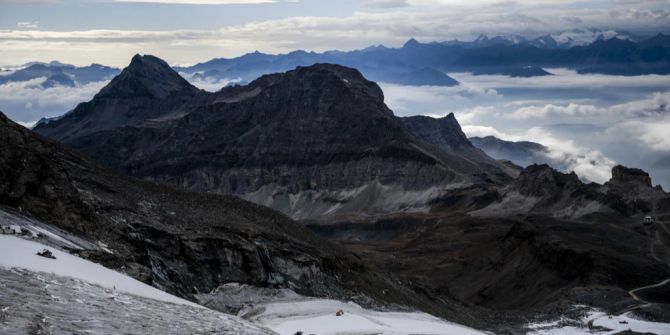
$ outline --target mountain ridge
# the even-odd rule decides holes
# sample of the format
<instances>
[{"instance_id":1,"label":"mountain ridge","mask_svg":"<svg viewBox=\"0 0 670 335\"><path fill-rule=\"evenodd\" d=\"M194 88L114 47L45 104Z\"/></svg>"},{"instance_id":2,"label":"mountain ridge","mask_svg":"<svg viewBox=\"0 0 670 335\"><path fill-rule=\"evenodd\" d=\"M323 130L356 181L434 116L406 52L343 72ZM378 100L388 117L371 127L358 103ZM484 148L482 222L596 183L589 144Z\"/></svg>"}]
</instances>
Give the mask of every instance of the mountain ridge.
<instances>
[{"instance_id":1,"label":"mountain ridge","mask_svg":"<svg viewBox=\"0 0 670 335\"><path fill-rule=\"evenodd\" d=\"M56 142L46 139L11 121L0 112L0 137L3 149L0 153L0 207L45 222L77 236L101 243L112 253L93 250L79 250L79 256L97 262L180 297L193 300L195 295L212 291L221 285L233 282L262 287L290 288L302 294L356 301L365 305L409 305L442 313L451 309L448 304L439 306L375 269L368 267L356 256L308 231L302 225L275 211L232 196L191 192L122 175ZM458 310L452 310L456 318Z\"/></svg>"},{"instance_id":2,"label":"mountain ridge","mask_svg":"<svg viewBox=\"0 0 670 335\"><path fill-rule=\"evenodd\" d=\"M176 73L153 57L137 58L101 92L109 92L121 82L124 89L117 95L99 94L89 102L81 104L65 117L34 127L36 132L61 141L98 159L102 162L132 175L177 185L199 191L237 194L293 215L313 215L346 209L342 204L354 201L346 192L365 194L390 184L402 190L424 191L441 184L479 180L505 180L508 176L496 161L486 159L481 152L479 161L466 158L462 153L446 151L412 134L384 103L383 93L377 84L367 80L358 70L330 64L318 64L282 73L265 75L244 86L228 87L213 93L188 88L178 90L163 98L159 95L125 95L128 82L142 82L143 73L134 69L143 62L154 62L165 74L157 74L153 77L175 78ZM295 206L295 196L309 202L317 199L316 213L296 213L302 206ZM452 114L453 127L460 129Z\"/></svg>"}]
</instances>

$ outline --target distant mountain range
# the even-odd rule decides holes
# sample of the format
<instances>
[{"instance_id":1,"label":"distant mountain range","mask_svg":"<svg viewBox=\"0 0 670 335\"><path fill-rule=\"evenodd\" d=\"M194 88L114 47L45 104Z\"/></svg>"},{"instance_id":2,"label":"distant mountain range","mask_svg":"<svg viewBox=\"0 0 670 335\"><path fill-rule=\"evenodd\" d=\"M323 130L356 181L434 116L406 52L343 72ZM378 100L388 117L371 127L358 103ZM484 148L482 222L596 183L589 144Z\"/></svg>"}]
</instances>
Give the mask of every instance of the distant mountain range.
<instances>
[{"instance_id":1,"label":"distant mountain range","mask_svg":"<svg viewBox=\"0 0 670 335\"><path fill-rule=\"evenodd\" d=\"M472 41L465 41L453 40L442 42L440 44L451 46L460 46L466 48L477 48L494 46L499 45L527 45L542 48L557 48L566 49L577 46L584 46L598 41L616 38L622 40L629 40L633 42L646 39L631 34L619 32L612 30L603 30L576 29L568 31L544 35L533 38L529 38L519 35L502 35L490 37L486 35L481 35Z\"/></svg>"},{"instance_id":2,"label":"distant mountain range","mask_svg":"<svg viewBox=\"0 0 670 335\"><path fill-rule=\"evenodd\" d=\"M238 79L245 83L263 74L290 70L299 65L305 66L317 63L332 63L359 69L364 75L372 80L396 84L451 86L458 83L445 74L452 72L471 72L475 74L500 74L515 77L527 77L549 75L543 68L550 67L572 68L580 73L594 73L618 75L670 74L670 36L661 34L637 41L629 37L612 34L599 34L589 43L582 39L579 43L563 35L529 40L518 37L481 37L471 42L463 42L421 43L412 38L400 48L390 48L379 46L349 52L335 51L320 53L297 51L280 55L270 55L257 52L232 59L219 58L187 67L176 67L177 71L187 76L216 79Z\"/></svg>"},{"instance_id":3,"label":"distant mountain range","mask_svg":"<svg viewBox=\"0 0 670 335\"><path fill-rule=\"evenodd\" d=\"M470 72L476 75L497 74L515 77L528 77L551 75L543 68L560 67L573 69L581 73L593 73L619 75L670 74L670 36L660 33L650 38L634 37L612 31L588 31L580 30L528 39L521 36L482 36L470 42L455 41L424 43L411 39L400 48L389 48L381 45L353 51L330 51L319 53L299 50L285 54L273 55L255 52L234 58L217 58L191 66L178 66L173 68L190 81L234 81L240 84L248 83L265 74L288 71L300 66L308 66L320 63L337 64L358 69L367 78L374 81L407 85L453 86L459 83L447 74L451 72ZM84 67L77 67L53 61L49 63L29 63L4 75L0 74L0 84L43 78L42 87L51 87L56 85L71 86L109 79L119 73L120 69L94 64Z\"/></svg>"},{"instance_id":4,"label":"distant mountain range","mask_svg":"<svg viewBox=\"0 0 670 335\"><path fill-rule=\"evenodd\" d=\"M120 72L120 69L97 64L93 64L83 67L77 67L73 65L65 64L55 61L48 63L35 62L26 64L18 69L5 75L0 75L0 85L11 82L22 82L41 78L45 79L40 83L42 87L46 88L58 86L74 87L77 83L83 85L88 83L109 80Z\"/></svg>"}]
</instances>

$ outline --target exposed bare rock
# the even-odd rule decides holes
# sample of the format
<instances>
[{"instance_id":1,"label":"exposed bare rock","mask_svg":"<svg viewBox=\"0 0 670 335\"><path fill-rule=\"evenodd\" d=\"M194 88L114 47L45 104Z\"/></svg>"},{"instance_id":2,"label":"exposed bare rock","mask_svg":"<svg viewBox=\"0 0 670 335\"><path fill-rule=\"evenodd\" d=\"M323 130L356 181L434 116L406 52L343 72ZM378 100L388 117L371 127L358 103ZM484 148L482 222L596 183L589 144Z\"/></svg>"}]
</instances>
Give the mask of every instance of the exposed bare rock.
<instances>
[{"instance_id":1,"label":"exposed bare rock","mask_svg":"<svg viewBox=\"0 0 670 335\"><path fill-rule=\"evenodd\" d=\"M366 266L362 260L317 236L287 217L270 209L230 196L194 193L124 176L54 142L42 138L0 114L0 205L8 206L74 234L107 244L112 253L96 250L77 251L83 256L114 269L122 269L131 276L182 297L191 298L195 294L209 291L231 281L259 286L287 287L306 295L362 299L361 301L429 307L433 305L395 281L391 276L383 275Z\"/></svg>"}]
</instances>

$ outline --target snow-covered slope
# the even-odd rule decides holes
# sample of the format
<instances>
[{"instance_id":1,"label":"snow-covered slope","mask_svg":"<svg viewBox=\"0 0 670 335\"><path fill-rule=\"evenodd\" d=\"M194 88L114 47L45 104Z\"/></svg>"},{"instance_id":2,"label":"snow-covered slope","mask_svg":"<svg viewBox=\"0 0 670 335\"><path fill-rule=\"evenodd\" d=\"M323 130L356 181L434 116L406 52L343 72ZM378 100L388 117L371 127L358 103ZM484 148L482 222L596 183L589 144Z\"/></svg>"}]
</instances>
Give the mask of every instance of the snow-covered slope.
<instances>
[{"instance_id":1,"label":"snow-covered slope","mask_svg":"<svg viewBox=\"0 0 670 335\"><path fill-rule=\"evenodd\" d=\"M331 334L375 334L396 335L419 334L480 335L485 333L460 325L452 323L424 313L390 312L378 312L365 309L356 304L324 299L306 299L299 301L289 301L270 303L254 306L240 311L239 315L246 319L269 328L282 335L293 335L297 333L326 335ZM340 316L335 315L340 309L345 313Z\"/></svg>"},{"instance_id":2,"label":"snow-covered slope","mask_svg":"<svg viewBox=\"0 0 670 335\"><path fill-rule=\"evenodd\" d=\"M603 312L595 310L589 310L581 320L574 320L567 318L562 318L554 321L533 323L528 326L529 330L528 335L586 335L595 333L606 335L612 335L629 330L640 333L662 335L670 335L670 324L666 323L654 322L637 319L631 312L617 316L611 316ZM592 321L592 331L587 325L589 321Z\"/></svg>"},{"instance_id":3,"label":"snow-covered slope","mask_svg":"<svg viewBox=\"0 0 670 335\"><path fill-rule=\"evenodd\" d=\"M106 288L114 288L120 291L161 301L192 306L200 306L191 302L174 296L115 271L94 263L53 248L49 248L57 259L49 259L35 254L48 246L39 243L8 235L0 235L0 267L9 268L21 268L37 272L45 272L79 279L89 283L96 284Z\"/></svg>"},{"instance_id":4,"label":"snow-covered slope","mask_svg":"<svg viewBox=\"0 0 670 335\"><path fill-rule=\"evenodd\" d=\"M164 292L117 272L54 248L49 247L56 259L45 258L35 255L46 245L14 236L0 235L0 322L0 334L23 334L27 333L64 334L206 334L273 334L268 330L252 324L237 317L214 311Z\"/></svg>"},{"instance_id":5,"label":"snow-covered slope","mask_svg":"<svg viewBox=\"0 0 670 335\"><path fill-rule=\"evenodd\" d=\"M233 316L200 307L168 303L108 289L73 278L15 268L10 270L0 267L0 334L7 335L42 334L89 334L102 335L121 334L136 335L153 334L172 335L195 334L257 335L269 335L274 333Z\"/></svg>"}]
</instances>

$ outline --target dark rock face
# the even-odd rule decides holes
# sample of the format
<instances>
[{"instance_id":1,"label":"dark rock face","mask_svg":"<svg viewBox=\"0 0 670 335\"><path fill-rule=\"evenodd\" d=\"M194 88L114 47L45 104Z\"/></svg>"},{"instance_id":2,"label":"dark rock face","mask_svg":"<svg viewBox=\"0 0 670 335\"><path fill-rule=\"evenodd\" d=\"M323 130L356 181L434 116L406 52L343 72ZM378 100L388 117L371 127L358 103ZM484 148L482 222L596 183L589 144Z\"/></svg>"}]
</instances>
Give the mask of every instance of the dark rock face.
<instances>
[{"instance_id":1,"label":"dark rock face","mask_svg":"<svg viewBox=\"0 0 670 335\"><path fill-rule=\"evenodd\" d=\"M411 190L420 190L447 183L483 180L499 180L507 178L500 164L472 148L453 117L435 123L431 131L439 133L441 140L435 142L406 130L406 123L394 116L384 103L382 91L376 84L365 79L357 70L329 64L319 64L283 73L264 76L246 86L228 87L216 93L198 91L186 83L162 61L150 56L136 56L128 67L90 102L82 104L63 118L35 126L35 131L89 154L105 164L132 175L182 186L192 190L247 195L256 202L270 205L289 214L295 213L276 197L288 199L288 194L355 189L369 184L394 185ZM475 160L462 154L474 154Z\"/></svg>"},{"instance_id":2,"label":"dark rock face","mask_svg":"<svg viewBox=\"0 0 670 335\"><path fill-rule=\"evenodd\" d=\"M438 148L443 152L450 156L454 164L469 163L469 166L464 164L462 168L464 170L475 168L474 171L481 170L481 167L489 167L489 171L494 171L499 175L491 177L497 180L504 180L506 174L503 164L493 159L477 148L471 143L463 132L453 113L451 113L446 116L438 119L425 116L416 116L400 118L405 129L410 133L422 141L432 145Z\"/></svg>"},{"instance_id":3,"label":"dark rock face","mask_svg":"<svg viewBox=\"0 0 670 335\"><path fill-rule=\"evenodd\" d=\"M441 147L447 150L457 150L460 148L472 148L472 145L463 132L453 113L451 113L444 117L439 119L423 116L419 116L405 117L401 119L405 127L410 133L427 142Z\"/></svg>"},{"instance_id":4,"label":"dark rock face","mask_svg":"<svg viewBox=\"0 0 670 335\"><path fill-rule=\"evenodd\" d=\"M651 188L652 184L651 179L648 173L640 169L632 168L628 168L620 165L616 165L612 170L612 179L606 184L612 187L620 188L629 187L636 187Z\"/></svg>"},{"instance_id":5,"label":"dark rock face","mask_svg":"<svg viewBox=\"0 0 670 335\"><path fill-rule=\"evenodd\" d=\"M532 165L523 170L515 182L516 188L520 193L524 195L540 197L547 196L553 196L559 193L577 189L582 186L578 176L573 172L566 174L557 171L546 165Z\"/></svg>"},{"instance_id":6,"label":"dark rock face","mask_svg":"<svg viewBox=\"0 0 670 335\"><path fill-rule=\"evenodd\" d=\"M142 121L163 116L168 111L180 110L183 105L199 93L198 89L191 85L176 73L163 61L154 57L136 55L133 59L130 66L117 76L95 96L91 102L79 104L74 110L51 122L38 124L34 127L39 130L43 135L61 140L65 142L84 137L97 132L106 131L119 127L134 126Z\"/></svg>"},{"instance_id":7,"label":"dark rock face","mask_svg":"<svg viewBox=\"0 0 670 335\"><path fill-rule=\"evenodd\" d=\"M406 297L394 302L409 304L422 300L408 291L379 276L355 257L311 233L287 217L272 210L229 196L192 193L123 176L104 167L84 156L36 135L0 114L0 205L12 207L75 234L106 243L114 251L113 255L84 251L82 255L116 269L122 269L132 276L187 299L198 292L208 292L224 283L237 282L260 286L288 287L309 295L346 297L358 293L374 299L382 296L379 289L389 285L388 290L398 292L388 296Z\"/></svg>"},{"instance_id":8,"label":"dark rock face","mask_svg":"<svg viewBox=\"0 0 670 335\"><path fill-rule=\"evenodd\" d=\"M170 69L169 65L162 60L152 56L145 56L135 55L132 59L130 65L118 76L113 79L111 83L102 89L96 96L99 98L122 98L145 97L163 99L172 94L192 93L198 90L186 80Z\"/></svg>"}]
</instances>

